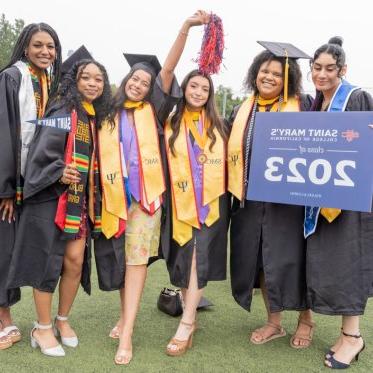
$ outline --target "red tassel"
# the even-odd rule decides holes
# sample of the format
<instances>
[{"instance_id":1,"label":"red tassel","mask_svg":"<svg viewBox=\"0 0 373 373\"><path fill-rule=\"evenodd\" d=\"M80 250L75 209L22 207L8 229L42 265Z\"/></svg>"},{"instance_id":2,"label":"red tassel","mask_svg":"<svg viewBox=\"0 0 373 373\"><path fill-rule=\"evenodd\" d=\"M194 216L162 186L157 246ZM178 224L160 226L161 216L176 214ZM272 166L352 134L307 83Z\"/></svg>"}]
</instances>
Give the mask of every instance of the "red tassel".
<instances>
[{"instance_id":1,"label":"red tassel","mask_svg":"<svg viewBox=\"0 0 373 373\"><path fill-rule=\"evenodd\" d=\"M216 15L211 13L209 23L205 27L204 31L204 35L199 56L197 60L199 67L199 71L204 74L207 75L215 74L219 72L221 63L223 58L224 43L224 39L223 26L221 18Z\"/></svg>"}]
</instances>

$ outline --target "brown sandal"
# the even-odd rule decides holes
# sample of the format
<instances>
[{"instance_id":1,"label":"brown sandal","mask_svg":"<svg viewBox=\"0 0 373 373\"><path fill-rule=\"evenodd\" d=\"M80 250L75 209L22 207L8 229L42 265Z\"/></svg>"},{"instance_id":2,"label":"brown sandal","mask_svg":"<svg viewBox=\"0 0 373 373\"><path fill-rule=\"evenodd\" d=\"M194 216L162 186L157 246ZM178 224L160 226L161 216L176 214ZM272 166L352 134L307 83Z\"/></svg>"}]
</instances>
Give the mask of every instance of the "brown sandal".
<instances>
[{"instance_id":1,"label":"brown sandal","mask_svg":"<svg viewBox=\"0 0 373 373\"><path fill-rule=\"evenodd\" d=\"M282 326L274 324L274 323L268 321L265 326L262 327L257 329L251 334L250 341L254 344L259 345L264 344L274 339L275 339L286 336L286 332ZM267 326L268 326L278 331L266 338L264 336L261 331ZM258 341L253 338L253 333L256 333L260 335L262 339Z\"/></svg>"},{"instance_id":2,"label":"brown sandal","mask_svg":"<svg viewBox=\"0 0 373 373\"><path fill-rule=\"evenodd\" d=\"M303 324L309 327L310 329L308 334L303 334L295 332L295 334L291 337L290 342L290 346L293 348L297 349L301 349L308 348L311 344L313 338L313 334L315 326L314 322L309 321L299 318L298 320L297 331L300 324ZM307 342L303 345L295 345L294 342L295 338L296 339Z\"/></svg>"},{"instance_id":3,"label":"brown sandal","mask_svg":"<svg viewBox=\"0 0 373 373\"><path fill-rule=\"evenodd\" d=\"M6 332L2 331L0 331L0 350L3 350L9 348L13 345L13 343L10 337Z\"/></svg>"},{"instance_id":4,"label":"brown sandal","mask_svg":"<svg viewBox=\"0 0 373 373\"><path fill-rule=\"evenodd\" d=\"M195 322L191 323L187 323L181 320L180 323L187 326L191 328L191 332L187 340L179 340L175 338L172 338L168 344L166 348L166 354L170 356L180 356L186 353L186 351L192 347L193 337L194 333L196 329L196 324ZM171 346L175 346L177 348L171 348Z\"/></svg>"}]
</instances>

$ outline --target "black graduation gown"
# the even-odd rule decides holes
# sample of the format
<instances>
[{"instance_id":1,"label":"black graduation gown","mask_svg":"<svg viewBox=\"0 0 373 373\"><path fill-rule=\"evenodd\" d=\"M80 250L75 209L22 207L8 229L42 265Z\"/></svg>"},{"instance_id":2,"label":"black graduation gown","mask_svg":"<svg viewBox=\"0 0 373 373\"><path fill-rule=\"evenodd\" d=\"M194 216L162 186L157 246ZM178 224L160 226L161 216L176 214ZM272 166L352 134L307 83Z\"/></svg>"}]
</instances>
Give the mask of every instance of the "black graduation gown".
<instances>
[{"instance_id":1,"label":"black graduation gown","mask_svg":"<svg viewBox=\"0 0 373 373\"><path fill-rule=\"evenodd\" d=\"M181 288L188 288L189 284L193 252L195 244L198 287L200 289L206 287L208 281L220 281L226 279L227 254L227 234L229 226L230 216L230 194L226 193L219 197L219 219L211 226L201 225L201 229L192 228L192 239L183 246L180 246L172 237L172 195L168 165L167 163L166 170L167 187L163 220L161 231L162 254L166 262L171 284Z\"/></svg>"},{"instance_id":2,"label":"black graduation gown","mask_svg":"<svg viewBox=\"0 0 373 373\"><path fill-rule=\"evenodd\" d=\"M263 269L270 308L271 312L279 312L283 310L303 310L307 308L306 298L305 249L305 243L303 231L304 207L283 204L253 201L245 200L244 208L240 208L240 202L233 197L230 236L230 265L232 294L237 303L250 312L252 297L252 291L254 287L258 287L258 274ZM311 96L301 95L301 111L307 111L311 107L312 101ZM232 124L238 111L236 107L231 117ZM247 127L245 137L247 136Z\"/></svg>"},{"instance_id":3,"label":"black graduation gown","mask_svg":"<svg viewBox=\"0 0 373 373\"><path fill-rule=\"evenodd\" d=\"M106 239L102 233L99 238L94 241L94 248L98 279L100 290L109 291L121 289L124 285L125 263L125 234L118 238ZM156 116L159 138L161 155L163 163L164 169L167 162L165 160L165 152L163 126L165 121L175 105L182 96L182 92L176 79L173 80L171 89L169 95L162 91L162 83L160 75L158 75L154 85L150 101L153 105ZM155 261L158 257L149 258L149 264Z\"/></svg>"},{"instance_id":4,"label":"black graduation gown","mask_svg":"<svg viewBox=\"0 0 373 373\"><path fill-rule=\"evenodd\" d=\"M0 200L4 198L11 198L15 199L16 193L16 179L19 148L19 129L20 124L19 103L18 95L21 81L21 73L14 65L0 73ZM8 307L16 303L20 298L20 289L14 289L8 290L6 285L16 232L16 227L18 220L19 208L16 213L16 221L9 222L0 220L0 307Z\"/></svg>"},{"instance_id":5,"label":"black graduation gown","mask_svg":"<svg viewBox=\"0 0 373 373\"><path fill-rule=\"evenodd\" d=\"M307 294L308 302L312 310L318 313L329 315L343 315L350 316L363 314L369 296L373 296L373 214L350 211L343 211L331 224L320 215L315 233L308 237L307 242ZM373 111L373 99L368 93L359 90L352 93L345 111Z\"/></svg>"},{"instance_id":6,"label":"black graduation gown","mask_svg":"<svg viewBox=\"0 0 373 373\"><path fill-rule=\"evenodd\" d=\"M9 288L28 286L47 292L54 292L63 269L63 259L67 241L62 238L62 233L54 222L59 197L67 187L58 182L62 175L65 166L64 157L67 133L53 128L38 127L34 138L30 146L26 169L24 189L24 200L22 214L20 220L9 273L8 284ZM90 234L88 229L82 272L81 283L85 291L89 294L91 290L90 277ZM67 110L56 105L50 109L46 116L68 115Z\"/></svg>"}]
</instances>

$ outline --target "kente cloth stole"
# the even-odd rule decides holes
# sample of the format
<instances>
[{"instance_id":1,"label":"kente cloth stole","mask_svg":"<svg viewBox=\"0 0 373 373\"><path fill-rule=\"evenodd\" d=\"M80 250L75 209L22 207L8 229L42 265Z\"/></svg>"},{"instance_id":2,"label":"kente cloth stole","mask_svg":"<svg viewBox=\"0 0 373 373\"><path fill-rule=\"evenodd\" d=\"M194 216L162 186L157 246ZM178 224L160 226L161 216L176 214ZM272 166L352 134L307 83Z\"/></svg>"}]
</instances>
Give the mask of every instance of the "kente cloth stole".
<instances>
[{"instance_id":1,"label":"kente cloth stole","mask_svg":"<svg viewBox=\"0 0 373 373\"><path fill-rule=\"evenodd\" d=\"M133 125L135 140L137 145L138 169L138 175L131 175L131 167L129 173L129 180L133 177L138 178L139 182L140 200L140 204L144 211L152 215L161 205L162 195L165 190L165 182L161 157L160 150L158 133L156 119L151 104L145 102L141 105L133 109L125 109L130 122L133 116ZM129 160L130 164L133 161Z\"/></svg>"},{"instance_id":2,"label":"kente cloth stole","mask_svg":"<svg viewBox=\"0 0 373 373\"><path fill-rule=\"evenodd\" d=\"M305 207L304 228L304 234L305 238L306 238L315 232L317 227L318 220L320 213L330 224L341 214L342 210L337 208L323 208L307 206ZM327 111L330 112L341 112L345 111L347 104L352 93L359 88L350 84L347 81L343 80L338 87L332 98L331 102Z\"/></svg>"},{"instance_id":3,"label":"kente cloth stole","mask_svg":"<svg viewBox=\"0 0 373 373\"><path fill-rule=\"evenodd\" d=\"M79 114L74 110L71 115L72 117L72 129L69 134L65 151L65 164L75 164L80 174L81 179L79 183L69 185L68 188L59 198L55 221L56 224L63 233L63 239L75 239L79 231L82 216L83 204L88 193L87 209L89 217L92 223L94 233L99 233L101 222L99 186L98 182L99 177L96 153L98 148L94 145L95 137L95 129L94 118L87 112Z\"/></svg>"},{"instance_id":4,"label":"kente cloth stole","mask_svg":"<svg viewBox=\"0 0 373 373\"><path fill-rule=\"evenodd\" d=\"M48 101L50 86L50 82L49 75L45 71L39 72L41 73L35 71L32 66L28 62L28 68L30 72L32 84L33 85L35 101L36 105L37 115L38 118L42 118L44 115L46 106Z\"/></svg>"},{"instance_id":5,"label":"kente cloth stole","mask_svg":"<svg viewBox=\"0 0 373 373\"><path fill-rule=\"evenodd\" d=\"M219 197L226 192L225 181L225 148L223 139L215 127L216 143L210 152L211 141L207 136L203 149L194 137L194 145L190 138L190 128L197 125L189 123L192 119L188 112L184 112L180 127L180 132L174 144L175 152L175 157L169 147L169 138L173 135L169 119L165 127L165 140L170 174L172 198L173 238L181 247L192 238L193 227L200 230L201 224L212 225L219 219ZM203 127L208 128L209 124L205 119L205 115L203 111L199 123L200 129L199 134L203 136Z\"/></svg>"},{"instance_id":6,"label":"kente cloth stole","mask_svg":"<svg viewBox=\"0 0 373 373\"><path fill-rule=\"evenodd\" d=\"M18 61L13 65L17 67L21 74L21 80L18 94L20 117L20 145L18 149L17 162L16 191L16 204L21 206L23 198L23 177L25 173L25 169L29 147L35 132L35 124L29 123L28 120L32 120L43 116L48 99L48 95L50 86L49 76L46 71L36 73L29 64L22 61Z\"/></svg>"},{"instance_id":7,"label":"kente cloth stole","mask_svg":"<svg viewBox=\"0 0 373 373\"><path fill-rule=\"evenodd\" d=\"M124 183L124 178L126 175L126 166L124 156L124 152L121 146L119 117L117 115L114 121L115 125L114 128L109 121L104 121L101 128L98 132L98 137L100 164L100 169L102 192L102 217L101 226L102 232L108 239L114 236L119 237L125 230L128 213L128 206Z\"/></svg>"},{"instance_id":8,"label":"kente cloth stole","mask_svg":"<svg viewBox=\"0 0 373 373\"><path fill-rule=\"evenodd\" d=\"M232 128L228 143L227 159L228 165L228 190L240 201L244 199L245 190L244 167L248 166L244 164L245 148L245 132L250 116L253 115L252 110L256 96L251 95L244 101L238 111L232 126ZM298 112L300 109L300 103L298 98L289 98L287 102L281 104L280 109L281 112ZM271 107L271 111L277 111L279 103L275 102ZM264 106L259 106L259 111L266 111Z\"/></svg>"}]
</instances>

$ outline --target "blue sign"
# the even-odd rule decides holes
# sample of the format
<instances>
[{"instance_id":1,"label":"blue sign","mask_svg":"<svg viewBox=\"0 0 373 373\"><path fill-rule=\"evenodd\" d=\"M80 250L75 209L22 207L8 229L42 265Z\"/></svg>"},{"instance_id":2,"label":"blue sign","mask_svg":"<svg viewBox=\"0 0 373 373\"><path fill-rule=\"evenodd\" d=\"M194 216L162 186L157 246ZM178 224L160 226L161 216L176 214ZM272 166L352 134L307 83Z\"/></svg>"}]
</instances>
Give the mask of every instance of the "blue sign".
<instances>
[{"instance_id":1,"label":"blue sign","mask_svg":"<svg viewBox=\"0 0 373 373\"><path fill-rule=\"evenodd\" d=\"M254 200L298 205L339 208L349 210L370 212L372 207L373 177L373 112L303 112L299 113L257 113L255 123L252 154L251 159L247 199Z\"/></svg>"},{"instance_id":2,"label":"blue sign","mask_svg":"<svg viewBox=\"0 0 373 373\"><path fill-rule=\"evenodd\" d=\"M51 117L27 121L27 122L46 127L50 127L58 129L66 132L70 132L71 130L71 115L67 115L63 116L51 116Z\"/></svg>"}]
</instances>

